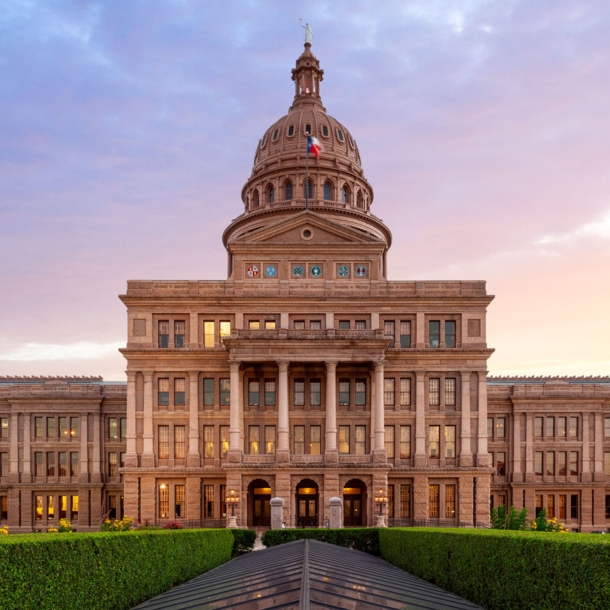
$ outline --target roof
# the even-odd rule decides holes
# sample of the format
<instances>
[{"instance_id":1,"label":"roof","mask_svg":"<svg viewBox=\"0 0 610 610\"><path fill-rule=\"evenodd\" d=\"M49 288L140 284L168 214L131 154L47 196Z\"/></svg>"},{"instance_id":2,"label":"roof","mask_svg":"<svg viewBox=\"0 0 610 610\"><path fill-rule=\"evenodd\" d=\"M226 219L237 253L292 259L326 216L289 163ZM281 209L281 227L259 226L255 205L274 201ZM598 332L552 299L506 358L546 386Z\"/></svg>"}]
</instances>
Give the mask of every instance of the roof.
<instances>
[{"instance_id":1,"label":"roof","mask_svg":"<svg viewBox=\"0 0 610 610\"><path fill-rule=\"evenodd\" d=\"M604 376L487 376L487 385L537 385L549 383L584 384L595 384L610 385L610 377Z\"/></svg>"},{"instance_id":2,"label":"roof","mask_svg":"<svg viewBox=\"0 0 610 610\"><path fill-rule=\"evenodd\" d=\"M244 555L138 606L139 610L174 610L227 608L247 610L271 608L296 609L363 608L369 609L394 608L410 608L444 610L482 610L478 606L397 568L382 560L362 552L313 540L301 540Z\"/></svg>"}]
</instances>

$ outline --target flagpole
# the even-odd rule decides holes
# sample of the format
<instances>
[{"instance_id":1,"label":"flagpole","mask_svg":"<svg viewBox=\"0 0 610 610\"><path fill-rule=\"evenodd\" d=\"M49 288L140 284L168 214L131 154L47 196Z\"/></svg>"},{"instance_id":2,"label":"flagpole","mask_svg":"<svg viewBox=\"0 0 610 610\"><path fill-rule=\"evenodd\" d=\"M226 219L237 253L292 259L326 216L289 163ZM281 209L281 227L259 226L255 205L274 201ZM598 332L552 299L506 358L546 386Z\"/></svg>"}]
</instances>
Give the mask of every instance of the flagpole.
<instances>
[{"instance_id":1,"label":"flagpole","mask_svg":"<svg viewBox=\"0 0 610 610\"><path fill-rule=\"evenodd\" d=\"M308 196L309 192L308 171L308 167L309 145L309 137L307 137L306 156L306 177L305 188L306 206L306 210L308 210Z\"/></svg>"}]
</instances>

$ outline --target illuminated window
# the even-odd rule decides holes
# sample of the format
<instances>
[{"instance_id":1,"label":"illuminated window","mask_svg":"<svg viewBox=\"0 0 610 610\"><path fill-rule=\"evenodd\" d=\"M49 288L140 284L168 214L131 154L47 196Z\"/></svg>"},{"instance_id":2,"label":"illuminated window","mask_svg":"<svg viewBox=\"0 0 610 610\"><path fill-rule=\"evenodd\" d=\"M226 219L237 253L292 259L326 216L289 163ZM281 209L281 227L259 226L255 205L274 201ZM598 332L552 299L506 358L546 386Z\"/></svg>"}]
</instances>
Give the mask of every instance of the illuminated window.
<instances>
[{"instance_id":1,"label":"illuminated window","mask_svg":"<svg viewBox=\"0 0 610 610\"><path fill-rule=\"evenodd\" d=\"M411 425L400 425L400 459L407 459L411 458Z\"/></svg>"},{"instance_id":2,"label":"illuminated window","mask_svg":"<svg viewBox=\"0 0 610 610\"><path fill-rule=\"evenodd\" d=\"M110 439L118 439L118 422L117 418L109 418L108 421L108 435Z\"/></svg>"},{"instance_id":3,"label":"illuminated window","mask_svg":"<svg viewBox=\"0 0 610 610\"><path fill-rule=\"evenodd\" d=\"M440 498L439 487L439 484L429 485L429 518L439 518L439 504Z\"/></svg>"},{"instance_id":4,"label":"illuminated window","mask_svg":"<svg viewBox=\"0 0 610 610\"><path fill-rule=\"evenodd\" d=\"M260 452L260 430L259 426L249 426L249 453L252 455L258 455Z\"/></svg>"},{"instance_id":5,"label":"illuminated window","mask_svg":"<svg viewBox=\"0 0 610 610\"><path fill-rule=\"evenodd\" d=\"M159 487L159 518L169 518L169 487L165 484L161 484Z\"/></svg>"},{"instance_id":6,"label":"illuminated window","mask_svg":"<svg viewBox=\"0 0 610 610\"><path fill-rule=\"evenodd\" d=\"M54 496L50 495L48 496L47 497L47 517L49 520L53 520L55 516Z\"/></svg>"},{"instance_id":7,"label":"illuminated window","mask_svg":"<svg viewBox=\"0 0 610 610\"><path fill-rule=\"evenodd\" d=\"M558 417L558 425L557 436L560 437L566 437L566 430L567 418L565 417Z\"/></svg>"},{"instance_id":8,"label":"illuminated window","mask_svg":"<svg viewBox=\"0 0 610 610\"><path fill-rule=\"evenodd\" d=\"M225 425L220 427L221 456L222 458L226 458L227 453L229 449L230 441L230 427Z\"/></svg>"},{"instance_id":9,"label":"illuminated window","mask_svg":"<svg viewBox=\"0 0 610 610\"><path fill-rule=\"evenodd\" d=\"M43 496L37 496L39 495L35 496L35 516L36 520L42 520L43 518Z\"/></svg>"},{"instance_id":10,"label":"illuminated window","mask_svg":"<svg viewBox=\"0 0 610 610\"><path fill-rule=\"evenodd\" d=\"M174 489L175 501L175 518L185 518L185 485L176 485Z\"/></svg>"},{"instance_id":11,"label":"illuminated window","mask_svg":"<svg viewBox=\"0 0 610 610\"><path fill-rule=\"evenodd\" d=\"M445 518L455 518L456 514L455 512L456 504L456 487L453 483L449 485L445 485Z\"/></svg>"},{"instance_id":12,"label":"illuminated window","mask_svg":"<svg viewBox=\"0 0 610 610\"><path fill-rule=\"evenodd\" d=\"M366 425L355 425L355 455L366 455Z\"/></svg>"},{"instance_id":13,"label":"illuminated window","mask_svg":"<svg viewBox=\"0 0 610 610\"><path fill-rule=\"evenodd\" d=\"M440 426L434 425L429 427L429 458L440 458Z\"/></svg>"},{"instance_id":14,"label":"illuminated window","mask_svg":"<svg viewBox=\"0 0 610 610\"><path fill-rule=\"evenodd\" d=\"M59 519L63 519L67 518L67 496L59 496Z\"/></svg>"},{"instance_id":15,"label":"illuminated window","mask_svg":"<svg viewBox=\"0 0 610 610\"><path fill-rule=\"evenodd\" d=\"M203 431L204 441L204 458L209 459L214 458L214 425L204 425Z\"/></svg>"},{"instance_id":16,"label":"illuminated window","mask_svg":"<svg viewBox=\"0 0 610 610\"><path fill-rule=\"evenodd\" d=\"M65 417L60 417L59 420L59 426L60 438L68 438L69 436L68 423L68 419Z\"/></svg>"},{"instance_id":17,"label":"illuminated window","mask_svg":"<svg viewBox=\"0 0 610 610\"><path fill-rule=\"evenodd\" d=\"M169 426L164 425L158 427L158 457L161 459L169 459Z\"/></svg>"},{"instance_id":18,"label":"illuminated window","mask_svg":"<svg viewBox=\"0 0 610 610\"><path fill-rule=\"evenodd\" d=\"M340 425L339 428L339 454L350 454L350 438L349 440L350 433L350 429L349 425Z\"/></svg>"},{"instance_id":19,"label":"illuminated window","mask_svg":"<svg viewBox=\"0 0 610 610\"><path fill-rule=\"evenodd\" d=\"M4 439L8 439L9 437L9 419L7 418L0 418L0 438Z\"/></svg>"},{"instance_id":20,"label":"illuminated window","mask_svg":"<svg viewBox=\"0 0 610 610\"><path fill-rule=\"evenodd\" d=\"M175 459L185 459L186 455L186 426L174 426L174 455Z\"/></svg>"},{"instance_id":21,"label":"illuminated window","mask_svg":"<svg viewBox=\"0 0 610 610\"><path fill-rule=\"evenodd\" d=\"M570 417L570 421L569 436L573 438L578 437L578 417Z\"/></svg>"},{"instance_id":22,"label":"illuminated window","mask_svg":"<svg viewBox=\"0 0 610 610\"><path fill-rule=\"evenodd\" d=\"M321 455L321 426L317 425L312 425L310 428L310 455Z\"/></svg>"},{"instance_id":23,"label":"illuminated window","mask_svg":"<svg viewBox=\"0 0 610 610\"><path fill-rule=\"evenodd\" d=\"M215 348L215 325L214 321L204 321L204 348Z\"/></svg>"},{"instance_id":24,"label":"illuminated window","mask_svg":"<svg viewBox=\"0 0 610 610\"><path fill-rule=\"evenodd\" d=\"M219 333L221 344L224 337L229 337L231 334L231 322L229 321L220 321L219 326Z\"/></svg>"},{"instance_id":25,"label":"illuminated window","mask_svg":"<svg viewBox=\"0 0 610 610\"><path fill-rule=\"evenodd\" d=\"M269 455L275 454L276 440L276 426L272 425L273 426L265 426L265 453Z\"/></svg>"},{"instance_id":26,"label":"illuminated window","mask_svg":"<svg viewBox=\"0 0 610 610\"><path fill-rule=\"evenodd\" d=\"M294 426L294 453L300 455L305 453L305 426L299 425Z\"/></svg>"}]
</instances>

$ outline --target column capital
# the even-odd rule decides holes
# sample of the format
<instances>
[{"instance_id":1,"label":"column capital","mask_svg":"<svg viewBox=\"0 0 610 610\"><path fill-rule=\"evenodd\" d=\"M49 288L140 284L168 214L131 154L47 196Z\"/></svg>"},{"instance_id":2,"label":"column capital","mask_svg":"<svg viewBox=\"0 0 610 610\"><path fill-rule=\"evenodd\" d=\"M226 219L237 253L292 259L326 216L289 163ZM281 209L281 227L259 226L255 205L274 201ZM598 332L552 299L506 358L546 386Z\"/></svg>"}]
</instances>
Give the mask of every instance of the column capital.
<instances>
[{"instance_id":1,"label":"column capital","mask_svg":"<svg viewBox=\"0 0 610 610\"><path fill-rule=\"evenodd\" d=\"M154 371L152 370L147 370L145 371L141 371L144 376L145 383L147 381L152 381L152 378L154 374Z\"/></svg>"},{"instance_id":2,"label":"column capital","mask_svg":"<svg viewBox=\"0 0 610 610\"><path fill-rule=\"evenodd\" d=\"M138 372L139 371L135 371L127 370L125 372L127 376L128 382L133 381L135 381L136 376Z\"/></svg>"},{"instance_id":3,"label":"column capital","mask_svg":"<svg viewBox=\"0 0 610 610\"><path fill-rule=\"evenodd\" d=\"M229 363L231 372L239 372L240 366L241 366L241 362L239 361L230 361Z\"/></svg>"},{"instance_id":4,"label":"column capital","mask_svg":"<svg viewBox=\"0 0 610 610\"><path fill-rule=\"evenodd\" d=\"M463 382L465 381L470 382L470 378L472 373L472 371L461 371L460 374Z\"/></svg>"},{"instance_id":5,"label":"column capital","mask_svg":"<svg viewBox=\"0 0 610 610\"><path fill-rule=\"evenodd\" d=\"M189 369L188 374L192 381L192 378L198 378L200 371L198 370L190 370Z\"/></svg>"},{"instance_id":6,"label":"column capital","mask_svg":"<svg viewBox=\"0 0 610 610\"><path fill-rule=\"evenodd\" d=\"M383 370L383 369L387 363L387 360L384 359L384 360L373 361L374 366L376 370L379 369Z\"/></svg>"},{"instance_id":7,"label":"column capital","mask_svg":"<svg viewBox=\"0 0 610 610\"><path fill-rule=\"evenodd\" d=\"M338 362L337 360L325 360L325 363L327 371L330 370L335 370L337 366Z\"/></svg>"},{"instance_id":8,"label":"column capital","mask_svg":"<svg viewBox=\"0 0 610 610\"><path fill-rule=\"evenodd\" d=\"M285 374L288 370L289 365L289 361L285 360L278 360L277 363L280 372Z\"/></svg>"}]
</instances>

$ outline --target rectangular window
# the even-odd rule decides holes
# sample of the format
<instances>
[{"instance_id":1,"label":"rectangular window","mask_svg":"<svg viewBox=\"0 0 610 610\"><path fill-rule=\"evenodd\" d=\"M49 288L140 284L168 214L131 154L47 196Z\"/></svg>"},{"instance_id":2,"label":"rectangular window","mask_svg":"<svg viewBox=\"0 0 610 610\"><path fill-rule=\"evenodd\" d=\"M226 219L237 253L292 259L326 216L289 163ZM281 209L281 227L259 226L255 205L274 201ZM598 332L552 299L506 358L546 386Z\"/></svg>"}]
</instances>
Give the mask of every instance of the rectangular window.
<instances>
[{"instance_id":1,"label":"rectangular window","mask_svg":"<svg viewBox=\"0 0 610 610\"><path fill-rule=\"evenodd\" d=\"M43 438L44 436L44 418L42 417L36 417L34 418L35 422L35 438Z\"/></svg>"},{"instance_id":2,"label":"rectangular window","mask_svg":"<svg viewBox=\"0 0 610 610\"><path fill-rule=\"evenodd\" d=\"M175 485L174 491L175 495L175 518L185 518L185 485Z\"/></svg>"},{"instance_id":3,"label":"rectangular window","mask_svg":"<svg viewBox=\"0 0 610 610\"><path fill-rule=\"evenodd\" d=\"M385 425L385 444L386 454L388 459L394 459L395 455L394 425Z\"/></svg>"},{"instance_id":4,"label":"rectangular window","mask_svg":"<svg viewBox=\"0 0 610 610\"><path fill-rule=\"evenodd\" d=\"M222 425L224 426L220 426L220 432L221 454L221 458L226 458L229 449L230 443L230 426Z\"/></svg>"},{"instance_id":5,"label":"rectangular window","mask_svg":"<svg viewBox=\"0 0 610 610\"><path fill-rule=\"evenodd\" d=\"M555 518L555 496L553 495L547 495L547 519L551 519Z\"/></svg>"},{"instance_id":6,"label":"rectangular window","mask_svg":"<svg viewBox=\"0 0 610 610\"><path fill-rule=\"evenodd\" d=\"M546 472L547 476L555 476L555 453L551 451L546 453Z\"/></svg>"},{"instance_id":7,"label":"rectangular window","mask_svg":"<svg viewBox=\"0 0 610 610\"><path fill-rule=\"evenodd\" d=\"M260 321L258 320L250 320L248 323L248 329L251 330L260 330Z\"/></svg>"},{"instance_id":8,"label":"rectangular window","mask_svg":"<svg viewBox=\"0 0 610 610\"><path fill-rule=\"evenodd\" d=\"M503 417L499 417L497 418L496 419L496 437L497 439L501 439L505 438L506 433L505 418Z\"/></svg>"},{"instance_id":9,"label":"rectangular window","mask_svg":"<svg viewBox=\"0 0 610 610\"><path fill-rule=\"evenodd\" d=\"M59 420L59 428L60 438L68 438L69 434L68 427L68 419L65 417L60 417Z\"/></svg>"},{"instance_id":10,"label":"rectangular window","mask_svg":"<svg viewBox=\"0 0 610 610\"><path fill-rule=\"evenodd\" d=\"M260 406L260 383L258 379L248 379L248 402L249 406Z\"/></svg>"},{"instance_id":11,"label":"rectangular window","mask_svg":"<svg viewBox=\"0 0 610 610\"><path fill-rule=\"evenodd\" d=\"M321 330L322 326L321 324L321 320L311 320L309 326L310 330Z\"/></svg>"},{"instance_id":12,"label":"rectangular window","mask_svg":"<svg viewBox=\"0 0 610 610\"><path fill-rule=\"evenodd\" d=\"M400 518L411 518L411 484L400 484Z\"/></svg>"},{"instance_id":13,"label":"rectangular window","mask_svg":"<svg viewBox=\"0 0 610 610\"><path fill-rule=\"evenodd\" d=\"M120 452L119 455L119 466L120 468L124 468L125 466L125 452ZM123 476L121 475L123 474L119 473L121 477Z\"/></svg>"},{"instance_id":14,"label":"rectangular window","mask_svg":"<svg viewBox=\"0 0 610 610\"><path fill-rule=\"evenodd\" d=\"M9 472L9 453L7 452L3 452L1 453L0 454L0 476L8 476Z\"/></svg>"},{"instance_id":15,"label":"rectangular window","mask_svg":"<svg viewBox=\"0 0 610 610\"><path fill-rule=\"evenodd\" d=\"M176 320L174 323L174 346L177 348L185 348L185 321Z\"/></svg>"},{"instance_id":16,"label":"rectangular window","mask_svg":"<svg viewBox=\"0 0 610 610\"><path fill-rule=\"evenodd\" d=\"M66 477L67 475L67 453L65 452L60 452L58 455L59 473L59 477Z\"/></svg>"},{"instance_id":17,"label":"rectangular window","mask_svg":"<svg viewBox=\"0 0 610 610\"><path fill-rule=\"evenodd\" d=\"M429 458L440 458L440 426L436 425L431 425L433 426L429 426Z\"/></svg>"},{"instance_id":18,"label":"rectangular window","mask_svg":"<svg viewBox=\"0 0 610 610\"><path fill-rule=\"evenodd\" d=\"M56 436L56 421L54 417L48 417L47 420L47 437L50 439L54 439Z\"/></svg>"},{"instance_id":19,"label":"rectangular window","mask_svg":"<svg viewBox=\"0 0 610 610\"><path fill-rule=\"evenodd\" d=\"M436 348L440 347L440 321L429 321L429 347Z\"/></svg>"},{"instance_id":20,"label":"rectangular window","mask_svg":"<svg viewBox=\"0 0 610 610\"><path fill-rule=\"evenodd\" d=\"M355 383L355 406L366 406L366 379L362 378L356 378Z\"/></svg>"},{"instance_id":21,"label":"rectangular window","mask_svg":"<svg viewBox=\"0 0 610 610\"><path fill-rule=\"evenodd\" d=\"M73 438L78 438L79 434L79 418L77 417L71 417L70 420L70 436Z\"/></svg>"},{"instance_id":22,"label":"rectangular window","mask_svg":"<svg viewBox=\"0 0 610 610\"><path fill-rule=\"evenodd\" d=\"M456 378L445 378L445 406L456 406Z\"/></svg>"},{"instance_id":23,"label":"rectangular window","mask_svg":"<svg viewBox=\"0 0 610 610\"><path fill-rule=\"evenodd\" d=\"M169 321L165 320L166 321L158 321L158 343L160 348L167 348L169 345Z\"/></svg>"},{"instance_id":24,"label":"rectangular window","mask_svg":"<svg viewBox=\"0 0 610 610\"><path fill-rule=\"evenodd\" d=\"M570 513L571 519L578 519L579 509L579 496L576 494L570 496L571 500L570 501L571 506Z\"/></svg>"},{"instance_id":25,"label":"rectangular window","mask_svg":"<svg viewBox=\"0 0 610 610\"><path fill-rule=\"evenodd\" d=\"M220 509L221 517L226 518L227 514L226 491L226 485L219 485L220 505Z\"/></svg>"},{"instance_id":26,"label":"rectangular window","mask_svg":"<svg viewBox=\"0 0 610 610\"><path fill-rule=\"evenodd\" d=\"M317 425L312 425L310 428L310 455L321 455L321 426Z\"/></svg>"},{"instance_id":27,"label":"rectangular window","mask_svg":"<svg viewBox=\"0 0 610 610\"><path fill-rule=\"evenodd\" d=\"M222 346L224 336L225 337L229 337L231 334L231 322L229 321L220 321L219 324L219 332L220 342Z\"/></svg>"},{"instance_id":28,"label":"rectangular window","mask_svg":"<svg viewBox=\"0 0 610 610\"><path fill-rule=\"evenodd\" d=\"M269 455L275 454L276 440L276 425L266 425L265 428L265 453Z\"/></svg>"},{"instance_id":29,"label":"rectangular window","mask_svg":"<svg viewBox=\"0 0 610 610\"><path fill-rule=\"evenodd\" d=\"M456 348L456 321L445 321L445 344L447 348Z\"/></svg>"},{"instance_id":30,"label":"rectangular window","mask_svg":"<svg viewBox=\"0 0 610 610\"><path fill-rule=\"evenodd\" d=\"M109 418L108 421L108 433L109 439L118 439L118 422L117 418Z\"/></svg>"},{"instance_id":31,"label":"rectangular window","mask_svg":"<svg viewBox=\"0 0 610 610\"><path fill-rule=\"evenodd\" d=\"M127 435L127 419L125 418L121 418L120 421L120 438L122 439L126 439Z\"/></svg>"},{"instance_id":32,"label":"rectangular window","mask_svg":"<svg viewBox=\"0 0 610 610\"><path fill-rule=\"evenodd\" d=\"M55 453L53 452L48 452L47 455L47 476L52 477L56 476L55 475Z\"/></svg>"},{"instance_id":33,"label":"rectangular window","mask_svg":"<svg viewBox=\"0 0 610 610\"><path fill-rule=\"evenodd\" d=\"M567 504L566 499L567 501L567 496L565 495L559 495L559 505L558 518L565 521L567 513L566 508ZM608 517L608 515L605 516Z\"/></svg>"},{"instance_id":34,"label":"rectangular window","mask_svg":"<svg viewBox=\"0 0 610 610\"><path fill-rule=\"evenodd\" d=\"M366 425L355 425L355 455L366 455Z\"/></svg>"},{"instance_id":35,"label":"rectangular window","mask_svg":"<svg viewBox=\"0 0 610 610\"><path fill-rule=\"evenodd\" d=\"M578 417L570 417L570 421L569 436L573 438L579 437L578 436Z\"/></svg>"},{"instance_id":36,"label":"rectangular window","mask_svg":"<svg viewBox=\"0 0 610 610\"><path fill-rule=\"evenodd\" d=\"M535 452L534 457L534 470L536 475L542 475L543 473L543 452Z\"/></svg>"},{"instance_id":37,"label":"rectangular window","mask_svg":"<svg viewBox=\"0 0 610 610\"><path fill-rule=\"evenodd\" d=\"M566 428L567 418L565 417L558 417L558 427L557 436L560 437L566 437Z\"/></svg>"},{"instance_id":38,"label":"rectangular window","mask_svg":"<svg viewBox=\"0 0 610 610\"><path fill-rule=\"evenodd\" d=\"M34 452L35 472L35 476L40 477L44 476L43 461L43 452Z\"/></svg>"},{"instance_id":39,"label":"rectangular window","mask_svg":"<svg viewBox=\"0 0 610 610\"><path fill-rule=\"evenodd\" d=\"M366 320L356 320L355 323L355 329L358 330L366 330Z\"/></svg>"},{"instance_id":40,"label":"rectangular window","mask_svg":"<svg viewBox=\"0 0 610 610\"><path fill-rule=\"evenodd\" d=\"M411 459L411 425L400 425L400 459Z\"/></svg>"},{"instance_id":41,"label":"rectangular window","mask_svg":"<svg viewBox=\"0 0 610 610\"><path fill-rule=\"evenodd\" d=\"M305 330L305 321L303 320L295 320L293 323L293 328L296 330Z\"/></svg>"},{"instance_id":42,"label":"rectangular window","mask_svg":"<svg viewBox=\"0 0 610 610\"><path fill-rule=\"evenodd\" d=\"M204 518L214 518L214 485L205 485L203 490L204 494Z\"/></svg>"},{"instance_id":43,"label":"rectangular window","mask_svg":"<svg viewBox=\"0 0 610 610\"><path fill-rule=\"evenodd\" d=\"M160 518L164 519L169 518L169 487L165 484L161 484L159 487L159 514Z\"/></svg>"},{"instance_id":44,"label":"rectangular window","mask_svg":"<svg viewBox=\"0 0 610 610\"><path fill-rule=\"evenodd\" d=\"M400 348L411 348L411 321L400 321Z\"/></svg>"},{"instance_id":45,"label":"rectangular window","mask_svg":"<svg viewBox=\"0 0 610 610\"><path fill-rule=\"evenodd\" d=\"M384 378L384 406L394 406L395 402L395 382L394 378Z\"/></svg>"},{"instance_id":46,"label":"rectangular window","mask_svg":"<svg viewBox=\"0 0 610 610\"><path fill-rule=\"evenodd\" d=\"M203 378L203 402L204 406L214 406L215 402L214 383L214 378Z\"/></svg>"},{"instance_id":47,"label":"rectangular window","mask_svg":"<svg viewBox=\"0 0 610 610\"><path fill-rule=\"evenodd\" d=\"M571 476L578 475L578 452L576 451L571 451L570 454L570 474Z\"/></svg>"},{"instance_id":48,"label":"rectangular window","mask_svg":"<svg viewBox=\"0 0 610 610\"><path fill-rule=\"evenodd\" d=\"M487 418L487 433L488 439L489 439L493 440L494 436L494 419L492 418Z\"/></svg>"},{"instance_id":49,"label":"rectangular window","mask_svg":"<svg viewBox=\"0 0 610 610\"><path fill-rule=\"evenodd\" d=\"M305 379L298 378L293 380L293 398L294 406L305 406Z\"/></svg>"},{"instance_id":50,"label":"rectangular window","mask_svg":"<svg viewBox=\"0 0 610 610\"><path fill-rule=\"evenodd\" d=\"M610 417L605 417L604 424L604 437L606 438L610 438Z\"/></svg>"},{"instance_id":51,"label":"rectangular window","mask_svg":"<svg viewBox=\"0 0 610 610\"><path fill-rule=\"evenodd\" d=\"M445 457L448 459L454 459L456 456L456 426L452 425L444 427L445 439Z\"/></svg>"},{"instance_id":52,"label":"rectangular window","mask_svg":"<svg viewBox=\"0 0 610 610\"><path fill-rule=\"evenodd\" d=\"M350 454L350 429L349 425L343 425L339 427L339 454Z\"/></svg>"},{"instance_id":53,"label":"rectangular window","mask_svg":"<svg viewBox=\"0 0 610 610\"><path fill-rule=\"evenodd\" d=\"M395 514L395 487L392 483L387 486L388 510L387 514L389 518L394 518Z\"/></svg>"},{"instance_id":54,"label":"rectangular window","mask_svg":"<svg viewBox=\"0 0 610 610\"><path fill-rule=\"evenodd\" d=\"M175 459L185 459L186 455L186 426L174 426L174 455Z\"/></svg>"},{"instance_id":55,"label":"rectangular window","mask_svg":"<svg viewBox=\"0 0 610 610\"><path fill-rule=\"evenodd\" d=\"M248 437L249 447L249 453L252 455L259 455L260 451L260 430L259 426L249 426L249 433Z\"/></svg>"},{"instance_id":56,"label":"rectangular window","mask_svg":"<svg viewBox=\"0 0 610 610\"><path fill-rule=\"evenodd\" d=\"M79 472L79 456L78 452L70 452L70 477L74 477L78 476Z\"/></svg>"},{"instance_id":57,"label":"rectangular window","mask_svg":"<svg viewBox=\"0 0 610 610\"><path fill-rule=\"evenodd\" d=\"M543 507L543 496L540 494L536 494L535 499L535 516L538 517Z\"/></svg>"},{"instance_id":58,"label":"rectangular window","mask_svg":"<svg viewBox=\"0 0 610 610\"><path fill-rule=\"evenodd\" d=\"M214 321L204 321L203 326L204 324L204 348L215 348L215 325Z\"/></svg>"},{"instance_id":59,"label":"rectangular window","mask_svg":"<svg viewBox=\"0 0 610 610\"><path fill-rule=\"evenodd\" d=\"M294 426L294 450L295 454L301 455L305 453L305 426L299 425Z\"/></svg>"},{"instance_id":60,"label":"rectangular window","mask_svg":"<svg viewBox=\"0 0 610 610\"><path fill-rule=\"evenodd\" d=\"M439 485L435 484L433 485L429 485L429 518L439 518L439 496L440 498L439 489Z\"/></svg>"},{"instance_id":61,"label":"rectangular window","mask_svg":"<svg viewBox=\"0 0 610 610\"><path fill-rule=\"evenodd\" d=\"M318 378L311 378L310 381L310 406L321 406L321 380Z\"/></svg>"},{"instance_id":62,"label":"rectangular window","mask_svg":"<svg viewBox=\"0 0 610 610\"><path fill-rule=\"evenodd\" d=\"M67 496L59 496L59 517L60 519L67 518Z\"/></svg>"},{"instance_id":63,"label":"rectangular window","mask_svg":"<svg viewBox=\"0 0 610 610\"><path fill-rule=\"evenodd\" d=\"M339 379L339 406L349 406L350 402L350 379Z\"/></svg>"},{"instance_id":64,"label":"rectangular window","mask_svg":"<svg viewBox=\"0 0 610 610\"><path fill-rule=\"evenodd\" d=\"M541 417L535 417L534 434L535 437L542 437L543 435L543 418Z\"/></svg>"},{"instance_id":65,"label":"rectangular window","mask_svg":"<svg viewBox=\"0 0 610 610\"><path fill-rule=\"evenodd\" d=\"M276 379L265 379L264 384L265 382L265 406L276 406Z\"/></svg>"},{"instance_id":66,"label":"rectangular window","mask_svg":"<svg viewBox=\"0 0 610 610\"><path fill-rule=\"evenodd\" d=\"M567 452L561 450L558 454L558 476L567 476Z\"/></svg>"},{"instance_id":67,"label":"rectangular window","mask_svg":"<svg viewBox=\"0 0 610 610\"><path fill-rule=\"evenodd\" d=\"M350 328L350 321L348 320L343 320L339 321L339 329L342 330L349 330Z\"/></svg>"},{"instance_id":68,"label":"rectangular window","mask_svg":"<svg viewBox=\"0 0 610 610\"><path fill-rule=\"evenodd\" d=\"M41 496L37 495L36 497L35 495L35 519L38 520L42 520L43 518L43 496Z\"/></svg>"},{"instance_id":69,"label":"rectangular window","mask_svg":"<svg viewBox=\"0 0 610 610\"><path fill-rule=\"evenodd\" d=\"M174 381L174 405L179 406L185 406L185 378L175 378Z\"/></svg>"},{"instance_id":70,"label":"rectangular window","mask_svg":"<svg viewBox=\"0 0 610 610\"><path fill-rule=\"evenodd\" d=\"M9 419L7 418L0 418L0 438L4 439L8 439L9 437Z\"/></svg>"},{"instance_id":71,"label":"rectangular window","mask_svg":"<svg viewBox=\"0 0 610 610\"><path fill-rule=\"evenodd\" d=\"M158 405L165 406L169 405L169 378L162 378L158 380Z\"/></svg>"},{"instance_id":72,"label":"rectangular window","mask_svg":"<svg viewBox=\"0 0 610 610\"><path fill-rule=\"evenodd\" d=\"M50 495L48 496L47 497L47 517L49 520L53 520L55 516L54 496Z\"/></svg>"},{"instance_id":73,"label":"rectangular window","mask_svg":"<svg viewBox=\"0 0 610 610\"><path fill-rule=\"evenodd\" d=\"M387 320L384 323L384 335L390 339L389 347L392 348L394 347L395 335L395 322Z\"/></svg>"},{"instance_id":74,"label":"rectangular window","mask_svg":"<svg viewBox=\"0 0 610 610\"><path fill-rule=\"evenodd\" d=\"M169 426L164 425L158 427L158 457L161 459L169 459Z\"/></svg>"},{"instance_id":75,"label":"rectangular window","mask_svg":"<svg viewBox=\"0 0 610 610\"><path fill-rule=\"evenodd\" d=\"M498 476L506 476L506 452L497 452L496 465L496 472Z\"/></svg>"},{"instance_id":76,"label":"rectangular window","mask_svg":"<svg viewBox=\"0 0 610 610\"><path fill-rule=\"evenodd\" d=\"M546 437L549 438L553 438L555 435L555 418L553 417L547 417L546 420Z\"/></svg>"},{"instance_id":77,"label":"rectangular window","mask_svg":"<svg viewBox=\"0 0 610 610\"><path fill-rule=\"evenodd\" d=\"M610 452L605 452L604 455L604 474L606 475L610 475Z\"/></svg>"},{"instance_id":78,"label":"rectangular window","mask_svg":"<svg viewBox=\"0 0 610 610\"><path fill-rule=\"evenodd\" d=\"M440 378L429 378L429 406L440 406Z\"/></svg>"},{"instance_id":79,"label":"rectangular window","mask_svg":"<svg viewBox=\"0 0 610 610\"><path fill-rule=\"evenodd\" d=\"M267 320L264 322L265 330L275 330L276 328L276 321L274 320Z\"/></svg>"},{"instance_id":80,"label":"rectangular window","mask_svg":"<svg viewBox=\"0 0 610 610\"><path fill-rule=\"evenodd\" d=\"M456 515L455 511L456 505L456 487L454 484L445 485L445 518L453 519Z\"/></svg>"},{"instance_id":81,"label":"rectangular window","mask_svg":"<svg viewBox=\"0 0 610 610\"><path fill-rule=\"evenodd\" d=\"M108 452L108 473L110 477L116 477L118 474L118 467L117 452Z\"/></svg>"},{"instance_id":82,"label":"rectangular window","mask_svg":"<svg viewBox=\"0 0 610 610\"><path fill-rule=\"evenodd\" d=\"M219 394L220 406L230 406L230 379L219 379Z\"/></svg>"},{"instance_id":83,"label":"rectangular window","mask_svg":"<svg viewBox=\"0 0 610 610\"><path fill-rule=\"evenodd\" d=\"M411 378L400 378L400 406L411 406Z\"/></svg>"},{"instance_id":84,"label":"rectangular window","mask_svg":"<svg viewBox=\"0 0 610 610\"><path fill-rule=\"evenodd\" d=\"M212 459L215 457L214 452L214 425L204 425L203 429L204 451L204 459Z\"/></svg>"},{"instance_id":85,"label":"rectangular window","mask_svg":"<svg viewBox=\"0 0 610 610\"><path fill-rule=\"evenodd\" d=\"M8 518L8 497L6 496L0 496L0 519L5 520L9 519Z\"/></svg>"}]
</instances>

